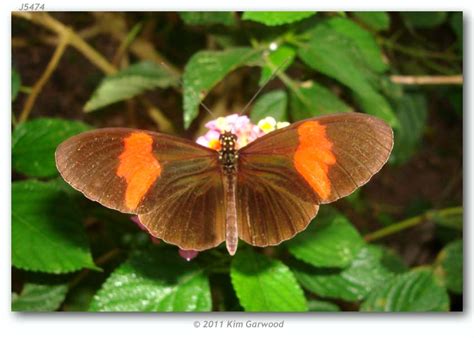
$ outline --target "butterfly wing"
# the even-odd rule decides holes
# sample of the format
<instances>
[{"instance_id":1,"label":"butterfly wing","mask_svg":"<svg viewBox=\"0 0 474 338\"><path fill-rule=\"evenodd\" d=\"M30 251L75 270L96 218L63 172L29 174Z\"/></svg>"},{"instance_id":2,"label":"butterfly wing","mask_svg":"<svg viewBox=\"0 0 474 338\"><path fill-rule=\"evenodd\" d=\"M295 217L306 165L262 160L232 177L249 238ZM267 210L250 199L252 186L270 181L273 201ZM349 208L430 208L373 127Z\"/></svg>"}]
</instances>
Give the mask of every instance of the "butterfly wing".
<instances>
[{"instance_id":1,"label":"butterfly wing","mask_svg":"<svg viewBox=\"0 0 474 338\"><path fill-rule=\"evenodd\" d=\"M383 121L370 115L355 113L329 115L301 121L261 137L240 150L237 183L237 210L239 222L239 237L250 244L260 246L274 245L290 238L306 228L311 219L317 214L319 204L329 203L348 195L369 180L387 161L393 146L393 134L391 128Z\"/></svg>"},{"instance_id":2,"label":"butterfly wing","mask_svg":"<svg viewBox=\"0 0 474 338\"><path fill-rule=\"evenodd\" d=\"M203 250L217 245L223 241L225 236L225 211L223 205L224 195L221 175L217 152L186 140L162 134L125 128L106 128L80 134L63 142L56 151L56 165L65 181L91 199L111 208L127 213L138 214L141 221L153 235L184 249Z\"/></svg>"}]
</instances>

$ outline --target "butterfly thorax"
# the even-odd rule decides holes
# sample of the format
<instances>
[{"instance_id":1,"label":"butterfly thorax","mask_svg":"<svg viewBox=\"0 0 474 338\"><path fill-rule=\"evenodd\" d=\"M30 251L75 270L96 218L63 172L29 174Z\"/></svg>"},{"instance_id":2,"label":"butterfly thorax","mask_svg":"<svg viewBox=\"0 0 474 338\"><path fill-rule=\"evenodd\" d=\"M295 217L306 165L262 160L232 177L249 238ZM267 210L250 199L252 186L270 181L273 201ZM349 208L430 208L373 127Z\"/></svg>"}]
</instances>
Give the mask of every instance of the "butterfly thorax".
<instances>
[{"instance_id":1,"label":"butterfly thorax","mask_svg":"<svg viewBox=\"0 0 474 338\"><path fill-rule=\"evenodd\" d=\"M219 159L221 163L223 170L225 174L230 174L235 172L237 168L238 153L235 146L237 140L237 136L231 132L227 131L220 135L219 140L221 148L219 152Z\"/></svg>"}]
</instances>

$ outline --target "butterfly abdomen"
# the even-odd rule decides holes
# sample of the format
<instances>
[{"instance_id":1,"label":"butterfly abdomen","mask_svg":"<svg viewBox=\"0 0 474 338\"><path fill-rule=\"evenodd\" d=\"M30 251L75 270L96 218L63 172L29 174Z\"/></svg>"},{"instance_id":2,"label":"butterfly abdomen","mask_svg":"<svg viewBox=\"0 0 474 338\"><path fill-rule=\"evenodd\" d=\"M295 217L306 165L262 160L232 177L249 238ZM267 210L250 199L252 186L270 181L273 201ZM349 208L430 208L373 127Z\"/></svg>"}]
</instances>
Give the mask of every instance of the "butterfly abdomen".
<instances>
[{"instance_id":1,"label":"butterfly abdomen","mask_svg":"<svg viewBox=\"0 0 474 338\"><path fill-rule=\"evenodd\" d=\"M238 241L238 227L237 218L236 195L236 177L238 153L235 147L237 136L230 132L226 132L221 134L219 139L221 147L219 154L219 161L221 162L225 195L226 221L225 230L226 228L226 246L229 254L234 255L237 249Z\"/></svg>"}]
</instances>

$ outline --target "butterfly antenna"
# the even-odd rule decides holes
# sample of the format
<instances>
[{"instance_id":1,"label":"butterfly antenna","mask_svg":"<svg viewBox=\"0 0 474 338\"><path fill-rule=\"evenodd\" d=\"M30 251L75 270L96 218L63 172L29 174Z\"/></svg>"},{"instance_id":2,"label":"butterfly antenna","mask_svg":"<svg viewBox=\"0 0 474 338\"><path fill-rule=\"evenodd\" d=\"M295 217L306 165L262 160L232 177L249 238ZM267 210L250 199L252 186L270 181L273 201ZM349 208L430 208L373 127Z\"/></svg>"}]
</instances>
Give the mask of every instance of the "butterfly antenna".
<instances>
[{"instance_id":1,"label":"butterfly antenna","mask_svg":"<svg viewBox=\"0 0 474 338\"><path fill-rule=\"evenodd\" d=\"M287 64L290 59L290 57L289 57L275 69L270 77L258 90L244 107L239 115L243 115L254 101L260 93L270 81L274 79L278 72L280 70Z\"/></svg>"},{"instance_id":2,"label":"butterfly antenna","mask_svg":"<svg viewBox=\"0 0 474 338\"><path fill-rule=\"evenodd\" d=\"M161 60L160 64L163 68L171 74L174 75L173 71L170 69L168 65L167 65L162 61ZM204 104L204 103L200 101L200 105L210 114L215 117L217 116ZM181 87L184 87L184 84L180 77L178 77L177 80Z\"/></svg>"}]
</instances>

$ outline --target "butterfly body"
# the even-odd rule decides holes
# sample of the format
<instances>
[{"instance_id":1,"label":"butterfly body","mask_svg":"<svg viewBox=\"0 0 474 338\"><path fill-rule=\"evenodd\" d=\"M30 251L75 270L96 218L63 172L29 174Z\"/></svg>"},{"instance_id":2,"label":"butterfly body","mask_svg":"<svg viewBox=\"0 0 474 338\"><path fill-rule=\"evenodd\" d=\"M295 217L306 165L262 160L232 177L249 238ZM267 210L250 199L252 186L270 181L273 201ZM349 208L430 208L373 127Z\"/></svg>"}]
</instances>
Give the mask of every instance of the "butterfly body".
<instances>
[{"instance_id":1,"label":"butterfly body","mask_svg":"<svg viewBox=\"0 0 474 338\"><path fill-rule=\"evenodd\" d=\"M225 200L226 220L225 224L226 240L226 245L228 252L232 255L234 255L237 249L238 241L238 226L236 200L236 179L235 177L237 170L238 151L236 148L237 136L229 131L226 131L219 136L220 149L218 157L222 167L223 182L225 194Z\"/></svg>"},{"instance_id":2,"label":"butterfly body","mask_svg":"<svg viewBox=\"0 0 474 338\"><path fill-rule=\"evenodd\" d=\"M219 155L219 159L222 165L223 170L226 175L234 174L237 169L238 152L236 148L237 136L231 132L227 131L220 135L219 140L220 146Z\"/></svg>"},{"instance_id":3,"label":"butterfly body","mask_svg":"<svg viewBox=\"0 0 474 338\"><path fill-rule=\"evenodd\" d=\"M382 120L365 114L348 113L323 116L298 122L265 135L240 149L236 148L237 136L228 131L221 134L219 151L201 146L188 140L149 131L120 128L101 129L80 134L63 142L56 151L56 161L59 172L66 181L90 199L122 212L136 214L152 235L184 249L203 250L214 247L225 241L230 255L236 252L239 238L254 246L276 245L304 230L317 213L319 205L332 202L349 194L369 180L387 161L393 145L392 129Z\"/></svg>"}]
</instances>

